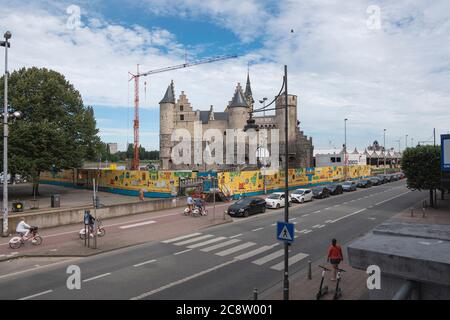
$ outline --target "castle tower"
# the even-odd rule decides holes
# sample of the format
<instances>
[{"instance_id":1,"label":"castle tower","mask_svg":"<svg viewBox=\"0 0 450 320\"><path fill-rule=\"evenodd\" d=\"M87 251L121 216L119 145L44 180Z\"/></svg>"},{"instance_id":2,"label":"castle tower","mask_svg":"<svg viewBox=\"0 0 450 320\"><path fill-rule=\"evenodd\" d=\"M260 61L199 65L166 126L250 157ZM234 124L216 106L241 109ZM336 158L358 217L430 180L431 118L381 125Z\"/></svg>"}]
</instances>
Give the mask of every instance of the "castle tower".
<instances>
[{"instance_id":1,"label":"castle tower","mask_svg":"<svg viewBox=\"0 0 450 320\"><path fill-rule=\"evenodd\" d=\"M288 143L290 148L289 151L289 163L294 162L296 157L296 153L297 151L295 146L297 137L297 95L288 95ZM276 125L279 130L279 135L280 147L279 149L280 155L284 155L286 142L285 141L285 95L283 94L277 98L276 103L276 110L275 119ZM281 157L282 166L284 166L284 157Z\"/></svg>"},{"instance_id":2,"label":"castle tower","mask_svg":"<svg viewBox=\"0 0 450 320\"><path fill-rule=\"evenodd\" d=\"M169 85L163 98L160 102L160 158L162 169L166 170L170 169L172 144L171 139L171 135L174 130L175 120L175 96L174 91L173 80L170 85Z\"/></svg>"},{"instance_id":3,"label":"castle tower","mask_svg":"<svg viewBox=\"0 0 450 320\"><path fill-rule=\"evenodd\" d=\"M228 120L230 129L244 129L244 127L247 123L247 120L249 116L248 109L248 105L245 98L241 88L240 83L238 83L232 100L228 106L227 111L228 109L229 116Z\"/></svg>"}]
</instances>

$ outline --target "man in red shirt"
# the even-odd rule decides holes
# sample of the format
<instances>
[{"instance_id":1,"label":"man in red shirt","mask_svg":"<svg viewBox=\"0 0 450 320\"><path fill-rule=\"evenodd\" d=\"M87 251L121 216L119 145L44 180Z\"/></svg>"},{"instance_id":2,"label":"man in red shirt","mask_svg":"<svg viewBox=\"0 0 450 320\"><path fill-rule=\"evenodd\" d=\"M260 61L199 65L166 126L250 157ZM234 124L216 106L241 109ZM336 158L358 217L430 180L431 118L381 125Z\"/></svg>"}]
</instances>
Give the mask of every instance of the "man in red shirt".
<instances>
[{"instance_id":1,"label":"man in red shirt","mask_svg":"<svg viewBox=\"0 0 450 320\"><path fill-rule=\"evenodd\" d=\"M337 271L340 262L343 260L343 256L341 246L337 245L337 241L336 239L332 239L332 243L329 248L328 251L328 257L327 261L330 262L333 267L333 276L332 281L336 281Z\"/></svg>"}]
</instances>

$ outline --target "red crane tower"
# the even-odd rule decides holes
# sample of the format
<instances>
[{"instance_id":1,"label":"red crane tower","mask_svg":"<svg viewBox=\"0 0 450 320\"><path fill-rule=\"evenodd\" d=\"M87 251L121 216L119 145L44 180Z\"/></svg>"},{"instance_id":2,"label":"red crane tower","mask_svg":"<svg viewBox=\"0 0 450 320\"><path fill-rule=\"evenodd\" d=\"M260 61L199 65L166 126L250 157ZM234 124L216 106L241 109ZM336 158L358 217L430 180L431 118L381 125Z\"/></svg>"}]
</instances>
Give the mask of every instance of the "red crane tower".
<instances>
[{"instance_id":1,"label":"red crane tower","mask_svg":"<svg viewBox=\"0 0 450 320\"><path fill-rule=\"evenodd\" d=\"M131 167L132 170L139 170L139 166L140 162L139 157L139 78L155 74L194 66L202 64L210 63L224 60L233 58L237 58L237 55L229 55L225 56L221 56L212 58L204 59L169 67L167 67L149 71L144 73L139 73L139 65L137 65L137 74L128 73L131 76L130 81L134 79L135 85L134 112L134 119L133 123L134 131L134 155Z\"/></svg>"}]
</instances>

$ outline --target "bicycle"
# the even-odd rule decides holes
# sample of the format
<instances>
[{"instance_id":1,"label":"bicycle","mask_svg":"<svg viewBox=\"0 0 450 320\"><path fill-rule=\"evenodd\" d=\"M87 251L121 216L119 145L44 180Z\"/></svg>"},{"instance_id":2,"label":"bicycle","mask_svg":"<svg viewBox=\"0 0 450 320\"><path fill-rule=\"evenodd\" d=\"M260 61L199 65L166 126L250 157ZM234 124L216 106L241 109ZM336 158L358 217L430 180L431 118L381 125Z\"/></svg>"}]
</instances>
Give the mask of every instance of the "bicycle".
<instances>
[{"instance_id":1,"label":"bicycle","mask_svg":"<svg viewBox=\"0 0 450 320\"><path fill-rule=\"evenodd\" d=\"M9 247L12 249L17 249L24 245L27 241L31 240L32 244L37 246L41 244L43 240L43 239L38 233L38 227L34 226L30 227L29 235L25 238L23 234L20 234L20 236L16 236L10 239L9 243Z\"/></svg>"}]
</instances>

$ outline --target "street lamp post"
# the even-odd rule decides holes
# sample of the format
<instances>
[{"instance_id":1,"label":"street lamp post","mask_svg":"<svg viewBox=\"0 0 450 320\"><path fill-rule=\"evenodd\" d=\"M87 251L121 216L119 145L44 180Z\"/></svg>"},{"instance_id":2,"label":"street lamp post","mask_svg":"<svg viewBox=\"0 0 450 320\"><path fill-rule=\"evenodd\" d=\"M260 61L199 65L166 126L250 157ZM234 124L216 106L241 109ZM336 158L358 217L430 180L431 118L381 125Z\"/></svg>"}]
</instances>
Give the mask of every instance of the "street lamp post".
<instances>
[{"instance_id":1,"label":"street lamp post","mask_svg":"<svg viewBox=\"0 0 450 320\"><path fill-rule=\"evenodd\" d=\"M383 142L384 164L384 174L386 174L386 149L385 145L386 147L385 141L386 129L383 129Z\"/></svg>"},{"instance_id":2,"label":"street lamp post","mask_svg":"<svg viewBox=\"0 0 450 320\"><path fill-rule=\"evenodd\" d=\"M263 178L264 190L264 194L267 194L266 179L266 159L267 153L266 155L266 150L263 150L264 153L263 154L264 159L263 164ZM267 97L265 97L258 101L263 104L263 112L264 122L265 120L265 112ZM260 150L260 155L261 153L261 148Z\"/></svg>"},{"instance_id":3,"label":"street lamp post","mask_svg":"<svg viewBox=\"0 0 450 320\"><path fill-rule=\"evenodd\" d=\"M6 237L9 235L8 232L8 158L7 154L8 150L8 92L8 49L10 46L9 40L12 35L8 30L4 35L5 41L1 41L0 46L5 46L5 64L4 87L4 102L3 125L4 132L3 155L3 229L2 236Z\"/></svg>"},{"instance_id":4,"label":"street lamp post","mask_svg":"<svg viewBox=\"0 0 450 320\"><path fill-rule=\"evenodd\" d=\"M347 141L346 128L346 124L348 120L346 117L344 120L344 177L346 181L347 179L347 170L348 172L347 163Z\"/></svg>"}]
</instances>

